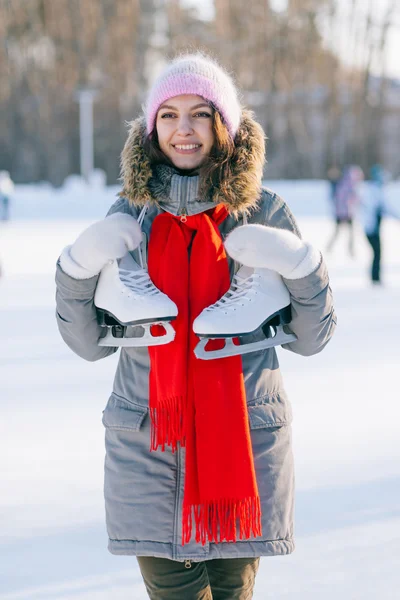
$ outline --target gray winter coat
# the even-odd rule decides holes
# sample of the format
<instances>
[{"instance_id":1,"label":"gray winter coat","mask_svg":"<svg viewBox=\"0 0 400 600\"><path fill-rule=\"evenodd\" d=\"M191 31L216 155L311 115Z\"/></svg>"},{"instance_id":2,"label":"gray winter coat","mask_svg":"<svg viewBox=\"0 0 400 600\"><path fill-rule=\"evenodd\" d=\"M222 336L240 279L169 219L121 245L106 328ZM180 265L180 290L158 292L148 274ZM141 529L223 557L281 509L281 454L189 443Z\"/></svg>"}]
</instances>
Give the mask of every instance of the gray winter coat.
<instances>
[{"instance_id":1,"label":"gray winter coat","mask_svg":"<svg viewBox=\"0 0 400 600\"><path fill-rule=\"evenodd\" d=\"M233 543L181 544L182 505L185 473L185 450L150 452L150 422L148 411L149 356L147 348L125 348L121 351L112 391L103 413L106 441L105 484L106 517L109 539L109 549L112 553L162 557L181 561L288 554L294 550L293 528L294 474L291 440L291 407L284 389L275 348L244 355L242 361L256 475L262 507L262 538L244 540ZM293 319L288 328L297 335L297 341L286 345L286 349L304 356L315 354L323 349L333 334L336 322L326 267L322 259L320 265L309 276L296 280L284 280L291 295ZM70 348L85 360L95 361L113 353L118 349L98 346L98 340L104 333L97 323L93 300L97 279L75 280L64 273L58 264L56 273L57 295L57 321L61 335ZM154 182L146 182L151 195L158 200L152 203L143 223L143 230L148 237L153 219L163 210L176 214L196 214L210 207L215 200L200 201L193 191L194 179L173 175L165 187L164 179L158 189ZM263 189L256 207L256 202L247 221L290 230L300 235L293 217L283 200L269 190ZM109 213L126 212L136 217L140 206L138 201L135 206L127 199L126 176L124 196L113 205ZM243 223L243 218L237 215L228 217L220 226L222 236ZM134 148L141 142L136 130L128 140ZM238 266L230 260L231 275Z\"/></svg>"}]
</instances>

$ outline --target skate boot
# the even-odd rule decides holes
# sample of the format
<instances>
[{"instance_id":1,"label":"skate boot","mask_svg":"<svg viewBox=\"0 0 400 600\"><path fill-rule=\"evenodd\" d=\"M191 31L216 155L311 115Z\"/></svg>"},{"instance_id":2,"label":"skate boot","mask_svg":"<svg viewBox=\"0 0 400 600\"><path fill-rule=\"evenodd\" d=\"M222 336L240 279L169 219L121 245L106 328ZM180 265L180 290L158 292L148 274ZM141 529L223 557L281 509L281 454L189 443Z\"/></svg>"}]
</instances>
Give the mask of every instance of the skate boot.
<instances>
[{"instance_id":1,"label":"skate boot","mask_svg":"<svg viewBox=\"0 0 400 600\"><path fill-rule=\"evenodd\" d=\"M140 267L128 252L122 259L111 261L102 269L95 293L94 302L97 309L98 323L103 327L108 327L107 335L99 340L99 346L141 347L166 344L174 340L175 332L170 321L176 318L178 313L177 306L153 284L146 269ZM161 325L165 334L154 336L151 331L151 325Z\"/></svg>"},{"instance_id":2,"label":"skate boot","mask_svg":"<svg viewBox=\"0 0 400 600\"><path fill-rule=\"evenodd\" d=\"M228 357L252 352L295 341L297 337L292 333L285 333L282 326L289 323L291 319L290 295L279 274L272 270L242 266L234 277L233 281L229 290L219 301L203 310L201 314L194 320L193 330L200 339L195 349L195 357L206 360ZM225 344L223 348L215 350L206 348L209 339L225 338ZM252 340L246 344L246 336L250 336ZM235 338L239 338L241 338L240 345Z\"/></svg>"}]
</instances>

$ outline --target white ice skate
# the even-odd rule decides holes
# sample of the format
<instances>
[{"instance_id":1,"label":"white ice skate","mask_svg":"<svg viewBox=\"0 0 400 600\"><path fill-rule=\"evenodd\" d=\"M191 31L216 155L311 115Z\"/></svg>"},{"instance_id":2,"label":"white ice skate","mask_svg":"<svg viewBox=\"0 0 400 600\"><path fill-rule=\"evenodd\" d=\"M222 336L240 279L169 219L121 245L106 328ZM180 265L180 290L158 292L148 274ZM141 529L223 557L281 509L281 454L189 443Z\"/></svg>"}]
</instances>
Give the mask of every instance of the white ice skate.
<instances>
[{"instance_id":1,"label":"white ice skate","mask_svg":"<svg viewBox=\"0 0 400 600\"><path fill-rule=\"evenodd\" d=\"M102 269L96 289L94 301L97 311L98 322L103 327L108 327L107 335L99 340L99 346L141 347L167 344L175 338L175 332L170 321L176 318L178 313L177 306L153 284L146 269L138 265L129 252L122 259L111 261ZM159 336L153 336L149 326L158 324L164 328L166 334Z\"/></svg>"},{"instance_id":2,"label":"white ice skate","mask_svg":"<svg viewBox=\"0 0 400 600\"><path fill-rule=\"evenodd\" d=\"M200 339L195 349L195 357L206 360L228 357L252 352L295 341L297 337L292 333L284 333L283 325L289 323L291 319L290 295L279 274L268 269L254 268L242 266L235 276L229 290L219 301L203 310L201 314L194 320L193 329ZM243 338L240 345L235 345L232 339L256 333L263 333L263 339L247 343ZM218 350L207 350L206 346L210 339L225 338L225 346Z\"/></svg>"}]
</instances>

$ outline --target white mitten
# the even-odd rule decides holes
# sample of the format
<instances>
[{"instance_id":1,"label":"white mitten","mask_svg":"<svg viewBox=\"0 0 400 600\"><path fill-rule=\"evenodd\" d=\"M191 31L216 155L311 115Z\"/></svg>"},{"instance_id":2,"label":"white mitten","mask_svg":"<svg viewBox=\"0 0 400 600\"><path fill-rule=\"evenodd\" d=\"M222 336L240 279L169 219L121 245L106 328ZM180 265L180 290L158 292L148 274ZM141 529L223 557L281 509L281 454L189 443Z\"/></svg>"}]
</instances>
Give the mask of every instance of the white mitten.
<instances>
[{"instance_id":1,"label":"white mitten","mask_svg":"<svg viewBox=\"0 0 400 600\"><path fill-rule=\"evenodd\" d=\"M266 268L276 271L282 276L289 279L298 279L304 277L314 271L321 261L321 253L309 244L299 239L296 235L289 231L256 224L250 224L235 228L227 237L224 244L227 252L233 259L244 265L256 268Z\"/></svg>"},{"instance_id":2,"label":"white mitten","mask_svg":"<svg viewBox=\"0 0 400 600\"><path fill-rule=\"evenodd\" d=\"M139 224L133 216L123 213L116 213L91 225L81 233L73 245L65 248L60 257L60 264L63 271L75 279L86 279L97 275L109 260L121 258L128 252L138 247L142 239L142 234Z\"/></svg>"}]
</instances>

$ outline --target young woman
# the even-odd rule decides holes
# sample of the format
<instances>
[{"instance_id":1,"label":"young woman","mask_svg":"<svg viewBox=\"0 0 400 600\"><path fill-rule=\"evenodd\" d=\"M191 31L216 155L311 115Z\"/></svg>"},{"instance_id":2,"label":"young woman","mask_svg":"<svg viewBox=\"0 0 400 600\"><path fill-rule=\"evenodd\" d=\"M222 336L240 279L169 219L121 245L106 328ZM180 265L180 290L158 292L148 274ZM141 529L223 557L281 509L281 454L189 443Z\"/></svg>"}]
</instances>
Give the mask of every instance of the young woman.
<instances>
[{"instance_id":1,"label":"young woman","mask_svg":"<svg viewBox=\"0 0 400 600\"><path fill-rule=\"evenodd\" d=\"M150 599L185 599L251 599L260 557L287 554L293 552L293 507L294 485L290 427L292 411L284 389L275 348L211 361L198 360L192 352L197 340L191 325L201 310L216 302L228 289L233 275L241 265L270 269L280 274L290 293L292 308L291 330L298 338L284 347L305 357L321 351L334 333L335 319L327 270L320 252L302 240L293 216L281 198L261 186L264 162L264 133L249 112L240 107L237 91L229 75L211 59L199 54L180 57L169 64L150 90L144 117L133 122L122 156L123 191L105 219L92 225L62 252L57 269L57 318L61 335L74 352L88 360L98 360L117 350L97 345L104 332L97 322L93 299L101 267L130 251L135 258L139 243L144 239L149 273L155 285L178 305L174 341L162 347L122 348L113 389L102 418L106 431L105 494L109 549L114 554L136 555ZM149 206L140 229L136 219L145 204Z\"/></svg>"}]
</instances>

